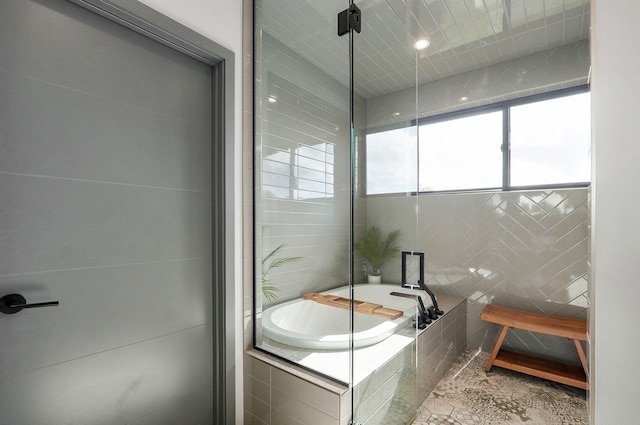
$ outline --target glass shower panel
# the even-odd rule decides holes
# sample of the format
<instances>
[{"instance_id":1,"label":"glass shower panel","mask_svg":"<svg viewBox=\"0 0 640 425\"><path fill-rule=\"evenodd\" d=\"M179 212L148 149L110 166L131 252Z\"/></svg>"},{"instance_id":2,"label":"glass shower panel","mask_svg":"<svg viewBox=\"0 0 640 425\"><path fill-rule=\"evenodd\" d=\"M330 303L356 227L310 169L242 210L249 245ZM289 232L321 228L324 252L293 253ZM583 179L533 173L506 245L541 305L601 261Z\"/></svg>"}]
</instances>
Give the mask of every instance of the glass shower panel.
<instances>
[{"instance_id":1,"label":"glass shower panel","mask_svg":"<svg viewBox=\"0 0 640 425\"><path fill-rule=\"evenodd\" d=\"M416 322L417 314L416 296L423 292L403 284L418 286L420 278L417 221L418 163L416 113L416 85L417 55L414 45L416 40L392 5L400 3L375 0L355 2L361 13L361 32L353 35L353 90L354 124L353 139L355 155L353 224L354 234L354 323L352 365L353 425L410 424L415 418L419 400L417 384L417 339L421 324ZM384 334L379 341L370 345L363 343L367 337L375 338L378 332ZM379 320L379 324L369 325L372 320Z\"/></svg>"},{"instance_id":2,"label":"glass shower panel","mask_svg":"<svg viewBox=\"0 0 640 425\"><path fill-rule=\"evenodd\" d=\"M421 273L418 248L417 215L418 165L416 114L416 63L415 38L393 8L385 1L364 1L359 5L362 14L361 33L337 36L337 16L351 5L345 0L327 2L280 0L256 0L254 15L255 112L254 131L255 278L254 311L255 346L322 375L347 384L352 397L351 422L357 424L411 423L419 403L417 383L417 300L420 291L402 284L419 285ZM389 241L390 255L368 257L367 244ZM409 251L404 270L401 251Z\"/></svg>"},{"instance_id":3,"label":"glass shower panel","mask_svg":"<svg viewBox=\"0 0 640 425\"><path fill-rule=\"evenodd\" d=\"M254 182L255 264L254 323L256 347L341 382L348 383L349 310L322 303L328 292L348 301L350 268L350 153L348 40L336 35L336 15L347 6L346 1L254 0L254 108Z\"/></svg>"}]
</instances>

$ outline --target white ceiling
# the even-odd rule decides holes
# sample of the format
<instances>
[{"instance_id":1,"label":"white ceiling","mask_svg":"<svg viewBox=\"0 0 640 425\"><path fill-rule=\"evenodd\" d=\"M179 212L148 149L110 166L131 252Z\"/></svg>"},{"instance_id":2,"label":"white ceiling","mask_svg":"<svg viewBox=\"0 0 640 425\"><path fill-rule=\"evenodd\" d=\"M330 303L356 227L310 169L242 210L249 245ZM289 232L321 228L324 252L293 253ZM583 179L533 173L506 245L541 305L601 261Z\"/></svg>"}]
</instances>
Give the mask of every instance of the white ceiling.
<instances>
[{"instance_id":1,"label":"white ceiling","mask_svg":"<svg viewBox=\"0 0 640 425\"><path fill-rule=\"evenodd\" d=\"M590 25L589 0L361 0L355 2L362 12L362 32L354 38L354 79L356 93L366 99L408 88L417 83L421 84L588 38ZM337 14L348 7L348 0L263 0L255 5L263 12L256 14L257 23L262 25L263 30L279 40L333 77L347 85L349 80L348 36L337 37ZM412 45L419 38L427 38L432 44L419 54Z\"/></svg>"}]
</instances>

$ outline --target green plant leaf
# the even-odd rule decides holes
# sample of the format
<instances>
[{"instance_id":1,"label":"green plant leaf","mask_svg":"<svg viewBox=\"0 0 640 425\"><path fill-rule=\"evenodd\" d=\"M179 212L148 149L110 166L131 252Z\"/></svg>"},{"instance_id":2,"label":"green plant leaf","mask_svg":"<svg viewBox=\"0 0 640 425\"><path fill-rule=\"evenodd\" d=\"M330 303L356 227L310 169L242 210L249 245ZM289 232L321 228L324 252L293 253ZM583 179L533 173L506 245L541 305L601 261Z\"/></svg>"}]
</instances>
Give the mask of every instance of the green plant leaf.
<instances>
[{"instance_id":1,"label":"green plant leaf","mask_svg":"<svg viewBox=\"0 0 640 425\"><path fill-rule=\"evenodd\" d=\"M380 274L380 270L383 264L397 255L400 251L398 244L400 234L400 230L393 231L383 238L382 233L378 227L373 226L366 231L358 240L354 245L355 250L363 256L369 265L373 275Z\"/></svg>"},{"instance_id":2,"label":"green plant leaf","mask_svg":"<svg viewBox=\"0 0 640 425\"><path fill-rule=\"evenodd\" d=\"M279 288L272 284L272 280L268 276L269 272L273 269L289 263L296 262L301 260L305 257L299 256L275 258L276 256L284 246L284 244L280 244L262 259L261 266L262 264L262 293L266 301L271 302L277 300Z\"/></svg>"},{"instance_id":3,"label":"green plant leaf","mask_svg":"<svg viewBox=\"0 0 640 425\"><path fill-rule=\"evenodd\" d=\"M278 297L277 293L280 289L270 284L263 284L262 287L262 293L264 297L267 302L271 302L275 301Z\"/></svg>"}]
</instances>

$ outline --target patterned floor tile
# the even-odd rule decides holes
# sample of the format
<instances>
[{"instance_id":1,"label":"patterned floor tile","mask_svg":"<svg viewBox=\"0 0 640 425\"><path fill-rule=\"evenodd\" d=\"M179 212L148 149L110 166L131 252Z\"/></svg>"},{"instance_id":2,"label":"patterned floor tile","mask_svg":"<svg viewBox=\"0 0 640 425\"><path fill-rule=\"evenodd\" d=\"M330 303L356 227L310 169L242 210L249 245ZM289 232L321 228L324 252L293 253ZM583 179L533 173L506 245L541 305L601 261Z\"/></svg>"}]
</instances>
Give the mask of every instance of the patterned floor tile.
<instances>
[{"instance_id":1,"label":"patterned floor tile","mask_svg":"<svg viewBox=\"0 0 640 425\"><path fill-rule=\"evenodd\" d=\"M488 374L483 369L488 358L488 354L475 351L467 351L459 359L420 407L414 425L517 425L521 424L534 425L588 425L588 418L585 391L527 375L495 367Z\"/></svg>"},{"instance_id":2,"label":"patterned floor tile","mask_svg":"<svg viewBox=\"0 0 640 425\"><path fill-rule=\"evenodd\" d=\"M432 414L443 415L450 415L455 407L443 399L433 397L435 398L429 398L425 401L424 405Z\"/></svg>"}]
</instances>

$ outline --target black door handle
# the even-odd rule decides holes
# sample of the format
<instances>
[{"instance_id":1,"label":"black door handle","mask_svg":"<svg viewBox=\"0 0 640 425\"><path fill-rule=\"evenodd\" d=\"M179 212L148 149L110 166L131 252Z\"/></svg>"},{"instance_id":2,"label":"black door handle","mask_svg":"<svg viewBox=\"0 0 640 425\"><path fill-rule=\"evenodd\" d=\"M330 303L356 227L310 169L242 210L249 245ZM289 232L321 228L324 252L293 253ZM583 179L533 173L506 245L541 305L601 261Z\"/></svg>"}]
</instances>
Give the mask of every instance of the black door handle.
<instances>
[{"instance_id":1,"label":"black door handle","mask_svg":"<svg viewBox=\"0 0 640 425\"><path fill-rule=\"evenodd\" d=\"M60 305L58 301L54 301L38 303L27 304L25 299L22 295L18 294L11 294L3 296L0 300L0 312L6 314L13 314L19 312L24 309L29 308L34 308L56 306Z\"/></svg>"}]
</instances>

